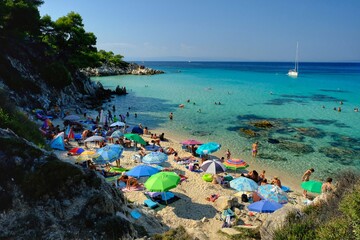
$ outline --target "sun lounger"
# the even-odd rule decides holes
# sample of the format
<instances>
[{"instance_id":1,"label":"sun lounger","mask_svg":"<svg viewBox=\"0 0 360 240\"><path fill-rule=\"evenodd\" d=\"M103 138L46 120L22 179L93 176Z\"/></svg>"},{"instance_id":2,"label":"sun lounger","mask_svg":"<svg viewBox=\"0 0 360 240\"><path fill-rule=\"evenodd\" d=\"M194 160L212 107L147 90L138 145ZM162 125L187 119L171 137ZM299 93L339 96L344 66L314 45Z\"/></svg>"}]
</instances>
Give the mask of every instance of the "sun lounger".
<instances>
[{"instance_id":1,"label":"sun lounger","mask_svg":"<svg viewBox=\"0 0 360 240\"><path fill-rule=\"evenodd\" d=\"M148 206L149 208L153 209L159 206L157 202L155 202L150 199L146 199L145 201L144 199L144 205Z\"/></svg>"}]
</instances>

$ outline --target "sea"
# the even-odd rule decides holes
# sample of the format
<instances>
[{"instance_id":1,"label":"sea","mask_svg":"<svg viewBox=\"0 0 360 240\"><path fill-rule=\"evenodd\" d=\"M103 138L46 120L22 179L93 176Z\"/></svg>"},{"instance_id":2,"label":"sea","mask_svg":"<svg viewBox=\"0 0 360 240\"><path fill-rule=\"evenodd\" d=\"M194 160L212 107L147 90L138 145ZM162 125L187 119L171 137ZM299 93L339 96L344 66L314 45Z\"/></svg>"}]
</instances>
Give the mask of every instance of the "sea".
<instances>
[{"instance_id":1,"label":"sea","mask_svg":"<svg viewBox=\"0 0 360 240\"><path fill-rule=\"evenodd\" d=\"M128 95L115 97L104 107L110 109L115 105L116 114L130 114L126 121L132 125L142 124L150 129L156 129L179 139L194 139L206 142L219 142L222 146L217 155L223 155L228 148L232 154L232 158L238 158L259 165L264 169L269 168L286 172L292 176L300 179L304 171L310 168L315 168L315 179L323 180L342 170L351 170L360 171L360 113L355 110L360 107L360 63L299 63L299 75L296 79L287 75L288 70L293 68L293 63L277 62L196 62L138 62L144 66L164 71L164 74L145 76L126 75L103 77L92 77L93 81L102 83L105 88L114 89L118 86L127 88ZM251 145L255 142L259 142L259 152L256 158L251 157ZM174 114L173 120L169 120L170 111ZM181 103L184 107L180 108Z\"/></svg>"}]
</instances>

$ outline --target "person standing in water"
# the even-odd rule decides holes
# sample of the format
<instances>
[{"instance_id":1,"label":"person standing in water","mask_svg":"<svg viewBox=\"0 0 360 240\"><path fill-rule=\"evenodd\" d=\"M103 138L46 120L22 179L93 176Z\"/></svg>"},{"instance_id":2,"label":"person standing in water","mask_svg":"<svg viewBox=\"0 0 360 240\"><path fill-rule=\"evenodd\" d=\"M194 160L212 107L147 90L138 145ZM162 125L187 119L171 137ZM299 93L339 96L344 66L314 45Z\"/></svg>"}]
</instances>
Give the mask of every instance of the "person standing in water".
<instances>
[{"instance_id":1,"label":"person standing in water","mask_svg":"<svg viewBox=\"0 0 360 240\"><path fill-rule=\"evenodd\" d=\"M252 156L255 157L257 156L258 150L258 142L256 142L252 144Z\"/></svg>"},{"instance_id":2,"label":"person standing in water","mask_svg":"<svg viewBox=\"0 0 360 240\"><path fill-rule=\"evenodd\" d=\"M173 120L173 115L172 111L169 115L169 119L172 120Z\"/></svg>"}]
</instances>

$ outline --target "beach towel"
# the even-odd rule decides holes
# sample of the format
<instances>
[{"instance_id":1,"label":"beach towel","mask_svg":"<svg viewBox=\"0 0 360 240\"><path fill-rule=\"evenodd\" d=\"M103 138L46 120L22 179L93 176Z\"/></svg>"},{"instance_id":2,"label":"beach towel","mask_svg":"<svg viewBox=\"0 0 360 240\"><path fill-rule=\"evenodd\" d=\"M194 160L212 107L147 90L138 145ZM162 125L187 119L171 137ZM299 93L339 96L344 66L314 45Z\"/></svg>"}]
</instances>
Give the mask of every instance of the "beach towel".
<instances>
[{"instance_id":1,"label":"beach towel","mask_svg":"<svg viewBox=\"0 0 360 240\"><path fill-rule=\"evenodd\" d=\"M130 212L130 214L134 219L138 219L142 216L140 212L136 210L134 210Z\"/></svg>"},{"instance_id":2,"label":"beach towel","mask_svg":"<svg viewBox=\"0 0 360 240\"><path fill-rule=\"evenodd\" d=\"M132 186L129 188L125 187L121 189L123 192L129 192L136 191L140 191L144 190L144 187L142 186Z\"/></svg>"},{"instance_id":3,"label":"beach towel","mask_svg":"<svg viewBox=\"0 0 360 240\"><path fill-rule=\"evenodd\" d=\"M152 199L147 199L145 200L144 201L144 205L147 206L152 209L159 207L158 203L151 200Z\"/></svg>"}]
</instances>

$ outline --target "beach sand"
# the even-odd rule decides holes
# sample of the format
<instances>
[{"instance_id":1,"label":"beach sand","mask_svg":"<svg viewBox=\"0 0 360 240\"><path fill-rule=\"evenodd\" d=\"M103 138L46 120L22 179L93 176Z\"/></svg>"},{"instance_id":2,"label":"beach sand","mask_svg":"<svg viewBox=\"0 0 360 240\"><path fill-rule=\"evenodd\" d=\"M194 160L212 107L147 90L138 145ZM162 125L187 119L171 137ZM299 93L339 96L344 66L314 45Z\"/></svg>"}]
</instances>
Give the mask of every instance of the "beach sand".
<instances>
[{"instance_id":1,"label":"beach sand","mask_svg":"<svg viewBox=\"0 0 360 240\"><path fill-rule=\"evenodd\" d=\"M197 173L189 171L184 165L180 165L173 160L172 154L168 161L163 164L164 167L173 169L176 173L185 175L189 178L180 184L175 188L170 190L180 199L158 210L154 210L146 211L150 214L154 214L157 218L161 218L164 224L172 228L180 226L184 226L187 232L200 239L226 239L226 237L218 233L222 228L223 223L220 219L219 208L216 208L216 204L205 199L213 194L218 194L223 197L229 197L235 195L236 191L230 188L223 188L222 185L205 182L202 178L203 173ZM301 195L300 186L300 180L291 178L291 176L271 170L267 169L267 178L270 179L275 175L280 177L284 185L288 186L294 191L288 195L292 198L292 203L287 203L300 207L304 199ZM165 137L168 141L161 141L162 148L172 147L178 152L180 157L190 156L191 154L182 149L180 142L185 139L184 136L175 136L167 133L165 129L150 129L150 132L159 134L165 131ZM138 153L133 147L124 149L121 160L121 166L129 169L141 163L133 159L133 156ZM267 214L254 213L254 216L249 216L245 207L240 217L244 224L249 224L257 226L261 225L262 221L266 218ZM124 194L129 201L140 207L146 199L145 191L125 191ZM68 162L75 163L77 157L68 156L66 151L54 151L57 156L61 159ZM261 164L261 160L247 160L250 165L249 170L257 170L259 173L262 169ZM225 153L226 146L212 155L221 158ZM150 136L145 134L143 137L146 141L151 141ZM234 177L240 177L240 170L237 174L231 173ZM54 124L62 124L60 120L55 120ZM71 143L75 148L79 145L73 141ZM140 181L145 182L147 178L141 178ZM90 148L94 147L93 143L88 145ZM240 196L238 201L241 202Z\"/></svg>"}]
</instances>

